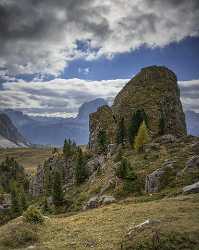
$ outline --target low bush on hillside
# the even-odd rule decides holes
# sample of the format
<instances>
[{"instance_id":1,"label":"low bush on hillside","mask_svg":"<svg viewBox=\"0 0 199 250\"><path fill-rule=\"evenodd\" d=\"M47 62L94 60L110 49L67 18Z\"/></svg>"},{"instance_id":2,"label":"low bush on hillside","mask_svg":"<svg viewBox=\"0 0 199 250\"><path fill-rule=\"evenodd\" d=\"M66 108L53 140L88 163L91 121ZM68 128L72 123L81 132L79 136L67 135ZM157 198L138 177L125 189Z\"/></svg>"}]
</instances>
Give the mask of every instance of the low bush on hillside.
<instances>
[{"instance_id":1,"label":"low bush on hillside","mask_svg":"<svg viewBox=\"0 0 199 250\"><path fill-rule=\"evenodd\" d=\"M27 225L22 223L20 224L13 224L8 226L8 230L0 236L0 249L15 249L21 247L26 247L29 245L33 244L39 240L37 230L34 225Z\"/></svg>"},{"instance_id":2,"label":"low bush on hillside","mask_svg":"<svg viewBox=\"0 0 199 250\"><path fill-rule=\"evenodd\" d=\"M26 222L30 223L31 224L39 224L43 223L44 219L44 218L39 209L33 206L30 206L23 214L23 216Z\"/></svg>"}]
</instances>

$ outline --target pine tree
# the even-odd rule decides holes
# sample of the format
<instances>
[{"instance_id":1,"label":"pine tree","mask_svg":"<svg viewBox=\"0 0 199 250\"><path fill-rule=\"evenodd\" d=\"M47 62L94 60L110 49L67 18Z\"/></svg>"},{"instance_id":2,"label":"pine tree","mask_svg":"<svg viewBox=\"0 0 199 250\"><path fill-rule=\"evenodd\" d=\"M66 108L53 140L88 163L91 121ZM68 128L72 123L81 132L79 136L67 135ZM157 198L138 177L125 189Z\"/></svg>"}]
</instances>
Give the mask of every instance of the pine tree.
<instances>
[{"instance_id":1,"label":"pine tree","mask_svg":"<svg viewBox=\"0 0 199 250\"><path fill-rule=\"evenodd\" d=\"M100 130L98 134L97 141L98 146L99 150L99 153L106 153L108 148L108 139L106 133L106 131L104 130Z\"/></svg>"},{"instance_id":2,"label":"pine tree","mask_svg":"<svg viewBox=\"0 0 199 250\"><path fill-rule=\"evenodd\" d=\"M129 138L129 143L132 145L134 142L136 136L138 132L140 126L143 121L145 121L145 122L148 128L148 121L147 116L144 110L142 109L138 109L138 110L133 113L133 114L129 128L128 134Z\"/></svg>"},{"instance_id":3,"label":"pine tree","mask_svg":"<svg viewBox=\"0 0 199 250\"><path fill-rule=\"evenodd\" d=\"M119 122L117 131L117 135L116 140L117 144L120 144L124 145L126 133L124 122L124 118L122 118Z\"/></svg>"},{"instance_id":4,"label":"pine tree","mask_svg":"<svg viewBox=\"0 0 199 250\"><path fill-rule=\"evenodd\" d=\"M71 157L75 154L77 146L76 146L75 142L72 142L69 138L68 140L66 139L64 140L63 153L66 159L70 158Z\"/></svg>"},{"instance_id":5,"label":"pine tree","mask_svg":"<svg viewBox=\"0 0 199 250\"><path fill-rule=\"evenodd\" d=\"M25 211L27 208L28 207L26 195L24 191L23 187L20 187L19 192L20 205L22 210Z\"/></svg>"},{"instance_id":6,"label":"pine tree","mask_svg":"<svg viewBox=\"0 0 199 250\"><path fill-rule=\"evenodd\" d=\"M165 120L163 112L161 110L161 113L159 121L159 135L163 135L165 132Z\"/></svg>"},{"instance_id":7,"label":"pine tree","mask_svg":"<svg viewBox=\"0 0 199 250\"><path fill-rule=\"evenodd\" d=\"M143 150L143 148L144 144L148 143L150 139L149 133L146 125L145 121L143 121L139 128L137 136L135 138L134 147L137 152L142 152Z\"/></svg>"},{"instance_id":8,"label":"pine tree","mask_svg":"<svg viewBox=\"0 0 199 250\"><path fill-rule=\"evenodd\" d=\"M21 209L21 207L19 194L17 186L15 181L14 180L11 184L11 210L13 213L13 214L17 215L21 214L22 207Z\"/></svg>"},{"instance_id":9,"label":"pine tree","mask_svg":"<svg viewBox=\"0 0 199 250\"><path fill-rule=\"evenodd\" d=\"M55 206L58 206L62 204L64 195L63 193L62 186L62 182L60 173L57 170L54 175L53 191L53 202Z\"/></svg>"},{"instance_id":10,"label":"pine tree","mask_svg":"<svg viewBox=\"0 0 199 250\"><path fill-rule=\"evenodd\" d=\"M80 184L84 182L88 176L87 170L85 164L85 162L82 150L80 149L82 148L78 148L77 157L75 169L75 173L76 183L79 184Z\"/></svg>"}]
</instances>

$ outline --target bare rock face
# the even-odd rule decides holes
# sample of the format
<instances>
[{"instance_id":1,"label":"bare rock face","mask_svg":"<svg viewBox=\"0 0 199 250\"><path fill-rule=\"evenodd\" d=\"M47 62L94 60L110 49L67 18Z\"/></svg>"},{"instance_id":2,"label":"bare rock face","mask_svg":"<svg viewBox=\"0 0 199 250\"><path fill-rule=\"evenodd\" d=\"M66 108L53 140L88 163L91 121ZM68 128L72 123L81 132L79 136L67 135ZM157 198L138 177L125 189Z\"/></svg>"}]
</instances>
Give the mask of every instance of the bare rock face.
<instances>
[{"instance_id":1,"label":"bare rock face","mask_svg":"<svg viewBox=\"0 0 199 250\"><path fill-rule=\"evenodd\" d=\"M44 168L42 166L38 166L37 171L35 175L30 181L29 188L29 192L33 197L37 197L43 194L44 190Z\"/></svg>"},{"instance_id":2,"label":"bare rock face","mask_svg":"<svg viewBox=\"0 0 199 250\"><path fill-rule=\"evenodd\" d=\"M178 137L186 135L186 129L185 118L180 99L180 91L177 82L177 77L172 71L165 67L151 66L150 67L144 68L132 79L128 82L124 88L119 92L114 101L112 107L104 106L98 109L98 111L90 115L90 129L89 148L96 153L97 138L97 134L102 127L107 133L111 143L115 143L117 125L121 117L124 118L126 129L128 129L132 118L133 113L139 109L144 109L145 112L148 118L148 126L152 136L155 137L160 133L160 121L164 121L164 129L163 134L169 134Z\"/></svg>"},{"instance_id":3,"label":"bare rock face","mask_svg":"<svg viewBox=\"0 0 199 250\"><path fill-rule=\"evenodd\" d=\"M100 130L102 130L106 131L106 134L110 144L114 143L115 139L115 133L116 123L115 118L112 111L110 107L106 105L104 105L97 110L97 112L90 114L89 127L90 132L89 141L89 149L92 151L97 152L98 150L97 140Z\"/></svg>"},{"instance_id":4,"label":"bare rock face","mask_svg":"<svg viewBox=\"0 0 199 250\"><path fill-rule=\"evenodd\" d=\"M121 115L124 116L125 120L129 123L133 113L138 109L144 109L148 117L148 122L149 128L154 136L158 135L159 129L160 118L163 117L165 124L164 134L172 134L176 136L181 136L186 134L185 116L184 115L180 99L180 92L177 83L177 77L172 71L165 67L151 66L152 67L143 68L133 79L129 81L126 85L119 93L116 97L113 104L112 109L115 116Z\"/></svg>"},{"instance_id":5,"label":"bare rock face","mask_svg":"<svg viewBox=\"0 0 199 250\"><path fill-rule=\"evenodd\" d=\"M175 175L175 169L173 165L174 165L175 161L167 160L169 161L164 162L164 164L158 169L153 172L147 176L146 175L145 186L145 192L148 193L154 193L159 192L163 184L162 181L163 179L167 178L167 175Z\"/></svg>"}]
</instances>

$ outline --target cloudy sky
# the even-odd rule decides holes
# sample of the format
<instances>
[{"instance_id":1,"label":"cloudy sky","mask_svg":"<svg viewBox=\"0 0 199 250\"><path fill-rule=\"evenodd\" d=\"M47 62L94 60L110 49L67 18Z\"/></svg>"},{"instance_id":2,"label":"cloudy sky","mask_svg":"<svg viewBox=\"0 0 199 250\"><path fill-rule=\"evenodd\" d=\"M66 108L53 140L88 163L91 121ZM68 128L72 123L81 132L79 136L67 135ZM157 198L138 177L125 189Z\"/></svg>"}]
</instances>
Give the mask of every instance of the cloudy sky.
<instances>
[{"instance_id":1,"label":"cloudy sky","mask_svg":"<svg viewBox=\"0 0 199 250\"><path fill-rule=\"evenodd\" d=\"M125 83L143 67L151 65L164 65L170 68L177 74L181 91L184 109L199 111L199 0L193 0L95 0L0 0L0 108L13 108L23 111L28 114L55 116L68 116L75 115L79 106L84 102L100 97L104 97L110 103Z\"/></svg>"}]
</instances>

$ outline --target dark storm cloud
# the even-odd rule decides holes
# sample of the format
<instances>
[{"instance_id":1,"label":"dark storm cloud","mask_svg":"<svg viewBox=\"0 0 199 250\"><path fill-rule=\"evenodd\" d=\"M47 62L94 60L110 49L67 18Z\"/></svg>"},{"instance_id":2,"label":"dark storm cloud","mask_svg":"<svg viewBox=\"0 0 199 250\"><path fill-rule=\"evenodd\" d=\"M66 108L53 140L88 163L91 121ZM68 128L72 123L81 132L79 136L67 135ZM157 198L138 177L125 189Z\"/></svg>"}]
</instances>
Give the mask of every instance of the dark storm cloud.
<instances>
[{"instance_id":1,"label":"dark storm cloud","mask_svg":"<svg viewBox=\"0 0 199 250\"><path fill-rule=\"evenodd\" d=\"M7 75L40 73L52 74L56 75L65 67L67 63L76 58L86 58L90 60L97 58L102 55L109 57L118 53L128 52L137 48L144 44L150 47L158 46L162 47L174 41L179 41L188 36L197 36L198 34L199 5L197 0L188 1L184 0L179 1L175 0L163 1L165 0L141 0L137 1L123 0L57 0L45 0L41 1L35 0L0 0L0 68L7 69ZM77 49L76 41L87 41L89 47L87 51Z\"/></svg>"}]
</instances>

